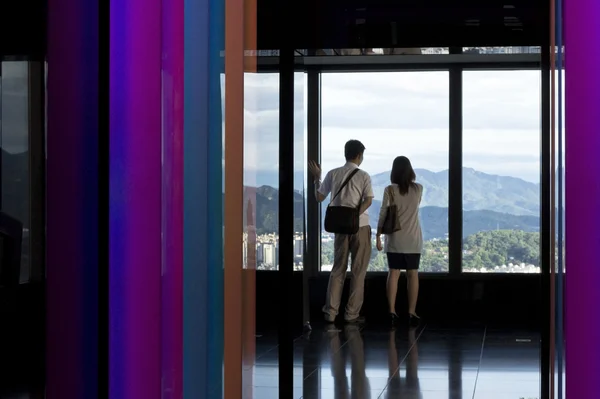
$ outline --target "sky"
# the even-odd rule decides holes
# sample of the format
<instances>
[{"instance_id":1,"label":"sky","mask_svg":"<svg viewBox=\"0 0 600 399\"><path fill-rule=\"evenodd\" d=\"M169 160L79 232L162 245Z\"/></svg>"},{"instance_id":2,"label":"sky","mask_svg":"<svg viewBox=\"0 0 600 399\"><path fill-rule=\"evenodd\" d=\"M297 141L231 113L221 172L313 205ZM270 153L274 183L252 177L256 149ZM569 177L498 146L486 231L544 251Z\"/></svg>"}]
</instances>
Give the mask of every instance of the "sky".
<instances>
[{"instance_id":1,"label":"sky","mask_svg":"<svg viewBox=\"0 0 600 399\"><path fill-rule=\"evenodd\" d=\"M395 156L404 155L410 158L414 167L437 171L448 169L449 134L448 130L449 106L448 72L380 72L376 73L323 73L322 78L322 167L325 172L344 163L343 145L349 139L360 139L366 147L364 164L360 166L372 175L388 171ZM490 174L518 177L534 183L539 182L540 164L540 108L541 77L539 71L465 71L463 77L463 165ZM278 162L278 74L246 74L245 89L246 126L245 135L247 184L276 184ZM306 161L304 153L305 83L302 73L297 73L295 85L296 133L296 168L300 174Z\"/></svg>"},{"instance_id":2,"label":"sky","mask_svg":"<svg viewBox=\"0 0 600 399\"><path fill-rule=\"evenodd\" d=\"M448 131L449 107L448 72L381 72L377 73L322 73L322 167L325 172L344 163L343 145L349 139L359 139L366 145L365 160L361 167L373 175L388 171L394 158L399 155L409 156L414 167L437 171L448 169L449 135ZM541 77L539 71L465 71L463 78L463 166L492 174L512 176L537 183L539 179ZM250 185L267 185L277 186L279 153L279 74L258 74L246 73L245 78L245 184ZM27 150L27 71L25 62L3 62L2 91L3 116L0 143L5 151L17 153ZM306 82L304 73L295 73L295 166L298 184L302 182L306 163Z\"/></svg>"}]
</instances>

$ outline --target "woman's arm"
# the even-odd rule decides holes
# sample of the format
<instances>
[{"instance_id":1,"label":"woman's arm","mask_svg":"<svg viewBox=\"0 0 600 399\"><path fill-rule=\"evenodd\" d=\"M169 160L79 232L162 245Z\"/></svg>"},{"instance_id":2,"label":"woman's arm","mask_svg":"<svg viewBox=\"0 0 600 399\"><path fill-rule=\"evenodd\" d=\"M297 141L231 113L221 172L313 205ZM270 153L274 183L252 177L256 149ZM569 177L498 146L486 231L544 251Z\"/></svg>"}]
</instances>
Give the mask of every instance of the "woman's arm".
<instances>
[{"instance_id":1,"label":"woman's arm","mask_svg":"<svg viewBox=\"0 0 600 399\"><path fill-rule=\"evenodd\" d=\"M377 230L377 234L378 238L382 233L381 232L383 225L385 221L385 218L389 204L389 196L388 191L391 187L387 187L384 191L382 202L379 214L379 217Z\"/></svg>"}]
</instances>

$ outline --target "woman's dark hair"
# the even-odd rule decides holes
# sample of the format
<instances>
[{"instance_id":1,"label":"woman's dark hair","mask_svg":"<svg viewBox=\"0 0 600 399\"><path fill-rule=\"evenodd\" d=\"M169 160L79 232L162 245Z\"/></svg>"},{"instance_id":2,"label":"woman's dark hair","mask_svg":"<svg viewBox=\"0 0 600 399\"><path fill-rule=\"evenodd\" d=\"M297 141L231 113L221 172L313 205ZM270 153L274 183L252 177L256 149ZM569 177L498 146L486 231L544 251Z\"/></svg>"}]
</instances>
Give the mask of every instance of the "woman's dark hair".
<instances>
[{"instance_id":1,"label":"woman's dark hair","mask_svg":"<svg viewBox=\"0 0 600 399\"><path fill-rule=\"evenodd\" d=\"M415 185L416 175L408 158L404 156L399 156L394 159L392 169L390 176L391 183L398 185L400 193L405 196L408 192L410 187Z\"/></svg>"}]
</instances>

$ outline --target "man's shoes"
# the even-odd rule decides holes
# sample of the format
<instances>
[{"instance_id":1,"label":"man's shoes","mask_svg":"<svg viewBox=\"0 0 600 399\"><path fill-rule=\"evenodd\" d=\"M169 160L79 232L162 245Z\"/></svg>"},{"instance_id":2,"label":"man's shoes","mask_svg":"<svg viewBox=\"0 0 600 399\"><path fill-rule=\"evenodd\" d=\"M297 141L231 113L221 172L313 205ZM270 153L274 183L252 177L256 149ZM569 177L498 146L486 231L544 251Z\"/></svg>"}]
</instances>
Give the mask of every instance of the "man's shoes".
<instances>
[{"instance_id":1,"label":"man's shoes","mask_svg":"<svg viewBox=\"0 0 600 399\"><path fill-rule=\"evenodd\" d=\"M346 322L350 324L361 324L365 323L366 319L364 318L366 317L360 316L357 317L352 319L347 319Z\"/></svg>"}]
</instances>

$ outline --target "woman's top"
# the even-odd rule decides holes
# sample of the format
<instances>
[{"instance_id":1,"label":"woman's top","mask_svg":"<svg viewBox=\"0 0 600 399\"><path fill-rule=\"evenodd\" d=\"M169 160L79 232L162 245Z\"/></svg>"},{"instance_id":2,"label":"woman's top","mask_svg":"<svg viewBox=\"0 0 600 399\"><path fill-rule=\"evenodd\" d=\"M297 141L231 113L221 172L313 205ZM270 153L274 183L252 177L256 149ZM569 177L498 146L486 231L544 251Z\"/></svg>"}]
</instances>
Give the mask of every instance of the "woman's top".
<instances>
[{"instance_id":1,"label":"woman's top","mask_svg":"<svg viewBox=\"0 0 600 399\"><path fill-rule=\"evenodd\" d=\"M419 208L421 201L423 190L423 185L415 183L410 186L407 194L403 195L400 194L399 187L395 184L388 186L385 190L379 216L378 227L378 231L380 231L385 219L388 207L391 205L392 197L389 193L392 192L393 196L393 203L397 208L397 216L401 229L391 234L385 236L384 252L420 254L423 248L423 239L419 216Z\"/></svg>"}]
</instances>

